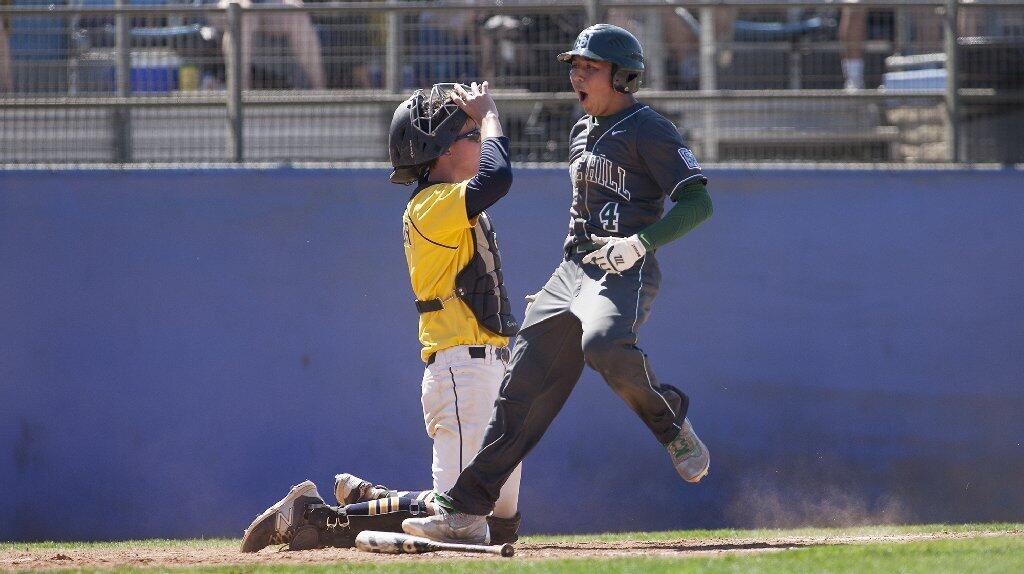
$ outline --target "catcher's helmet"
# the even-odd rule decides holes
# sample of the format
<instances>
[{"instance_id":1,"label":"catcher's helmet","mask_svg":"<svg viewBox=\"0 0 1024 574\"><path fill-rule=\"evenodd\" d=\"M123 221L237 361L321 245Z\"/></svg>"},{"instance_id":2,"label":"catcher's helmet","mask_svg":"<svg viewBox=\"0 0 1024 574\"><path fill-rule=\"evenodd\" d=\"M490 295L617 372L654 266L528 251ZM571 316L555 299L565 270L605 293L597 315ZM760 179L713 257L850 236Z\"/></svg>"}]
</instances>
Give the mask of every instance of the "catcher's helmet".
<instances>
[{"instance_id":1,"label":"catcher's helmet","mask_svg":"<svg viewBox=\"0 0 1024 574\"><path fill-rule=\"evenodd\" d=\"M416 182L423 174L428 163L444 154L454 142L469 116L451 100L451 93L455 84L435 84L428 92L419 89L408 99L398 106L394 114L389 133L389 156L394 169L389 179L394 183L407 184Z\"/></svg>"},{"instance_id":2,"label":"catcher's helmet","mask_svg":"<svg viewBox=\"0 0 1024 574\"><path fill-rule=\"evenodd\" d=\"M570 62L573 56L577 56L600 61L612 62L612 85L615 90L622 93L634 93L642 86L645 67L642 47L639 41L628 31L617 26L601 23L589 27L580 32L571 51L558 54L558 61Z\"/></svg>"}]
</instances>

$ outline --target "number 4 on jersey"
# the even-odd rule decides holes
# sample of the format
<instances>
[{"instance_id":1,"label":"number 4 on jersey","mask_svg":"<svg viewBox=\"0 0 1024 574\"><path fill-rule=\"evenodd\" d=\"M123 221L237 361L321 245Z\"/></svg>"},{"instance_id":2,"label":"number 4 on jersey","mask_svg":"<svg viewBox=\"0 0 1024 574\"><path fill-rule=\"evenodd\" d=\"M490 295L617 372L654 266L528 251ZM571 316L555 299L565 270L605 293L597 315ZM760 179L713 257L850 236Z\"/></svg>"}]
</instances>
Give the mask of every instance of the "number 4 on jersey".
<instances>
[{"instance_id":1,"label":"number 4 on jersey","mask_svg":"<svg viewBox=\"0 0 1024 574\"><path fill-rule=\"evenodd\" d=\"M602 223L602 227L609 232L618 232L619 226L619 204L615 202L609 202L604 205L599 214L600 219Z\"/></svg>"}]
</instances>

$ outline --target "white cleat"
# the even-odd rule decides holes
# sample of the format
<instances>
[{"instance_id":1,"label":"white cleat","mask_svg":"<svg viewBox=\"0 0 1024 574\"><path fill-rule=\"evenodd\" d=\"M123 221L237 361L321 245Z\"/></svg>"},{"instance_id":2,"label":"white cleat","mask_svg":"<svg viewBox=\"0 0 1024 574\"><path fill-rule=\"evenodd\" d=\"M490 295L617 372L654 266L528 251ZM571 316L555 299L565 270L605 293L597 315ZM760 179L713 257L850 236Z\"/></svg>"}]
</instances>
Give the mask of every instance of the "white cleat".
<instances>
[{"instance_id":1,"label":"white cleat","mask_svg":"<svg viewBox=\"0 0 1024 574\"><path fill-rule=\"evenodd\" d=\"M678 473L686 482L697 483L708 474L710 463L710 455L704 443L697 437L687 417L678 436L666 446L667 450Z\"/></svg>"},{"instance_id":2,"label":"white cleat","mask_svg":"<svg viewBox=\"0 0 1024 574\"><path fill-rule=\"evenodd\" d=\"M490 543L490 533L486 516L444 511L440 513L422 518L410 518L402 521L402 528L408 534L428 538L439 542L486 545Z\"/></svg>"},{"instance_id":3,"label":"white cleat","mask_svg":"<svg viewBox=\"0 0 1024 574\"><path fill-rule=\"evenodd\" d=\"M324 504L314 483L308 480L293 487L286 496L257 517L244 532L241 547L241 552L256 552L269 545L290 543L299 529L307 523L303 515L307 504Z\"/></svg>"}]
</instances>

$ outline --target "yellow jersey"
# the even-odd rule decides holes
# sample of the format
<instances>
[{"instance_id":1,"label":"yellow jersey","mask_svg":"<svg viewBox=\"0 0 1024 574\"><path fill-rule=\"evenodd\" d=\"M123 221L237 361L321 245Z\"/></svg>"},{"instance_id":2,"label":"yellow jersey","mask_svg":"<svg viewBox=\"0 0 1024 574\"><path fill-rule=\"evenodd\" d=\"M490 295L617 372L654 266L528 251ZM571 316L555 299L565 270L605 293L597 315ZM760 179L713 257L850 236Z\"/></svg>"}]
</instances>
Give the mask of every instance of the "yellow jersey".
<instances>
[{"instance_id":1,"label":"yellow jersey","mask_svg":"<svg viewBox=\"0 0 1024 574\"><path fill-rule=\"evenodd\" d=\"M501 347L508 345L508 338L497 335L482 326L468 306L457 296L453 297L456 277L474 255L475 244L472 228L476 222L468 218L466 208L466 195L468 180L460 183L439 183L423 188L408 202L403 218L403 234L404 248L413 292L417 300L444 299L444 309L420 314L418 335L422 345L421 358L425 362L437 351L460 345L493 345Z\"/></svg>"}]
</instances>

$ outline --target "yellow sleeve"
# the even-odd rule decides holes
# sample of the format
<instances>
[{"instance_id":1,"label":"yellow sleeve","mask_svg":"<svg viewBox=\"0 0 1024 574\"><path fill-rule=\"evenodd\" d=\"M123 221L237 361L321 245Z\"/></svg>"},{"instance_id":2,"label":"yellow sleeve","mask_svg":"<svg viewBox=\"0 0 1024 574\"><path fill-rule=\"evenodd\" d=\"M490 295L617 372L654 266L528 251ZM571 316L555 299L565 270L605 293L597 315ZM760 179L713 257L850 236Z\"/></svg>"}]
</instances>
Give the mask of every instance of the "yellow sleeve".
<instances>
[{"instance_id":1,"label":"yellow sleeve","mask_svg":"<svg viewBox=\"0 0 1024 574\"><path fill-rule=\"evenodd\" d=\"M409 213L419 232L431 239L439 241L447 236L471 227L466 208L466 189L469 181L459 183L449 184L436 184L423 190L410 202Z\"/></svg>"}]
</instances>

